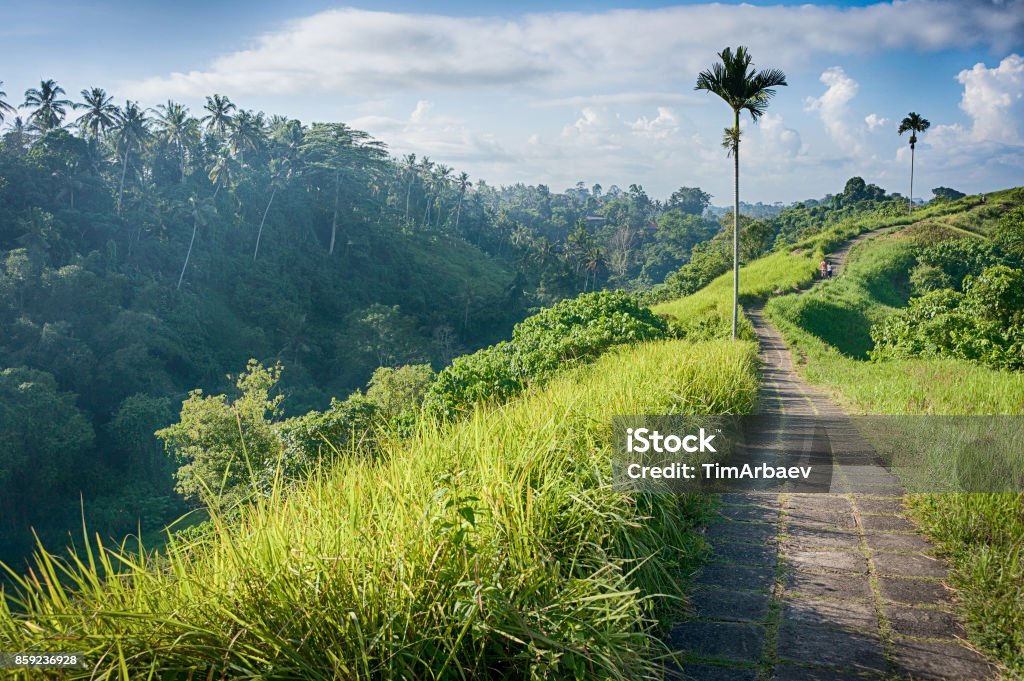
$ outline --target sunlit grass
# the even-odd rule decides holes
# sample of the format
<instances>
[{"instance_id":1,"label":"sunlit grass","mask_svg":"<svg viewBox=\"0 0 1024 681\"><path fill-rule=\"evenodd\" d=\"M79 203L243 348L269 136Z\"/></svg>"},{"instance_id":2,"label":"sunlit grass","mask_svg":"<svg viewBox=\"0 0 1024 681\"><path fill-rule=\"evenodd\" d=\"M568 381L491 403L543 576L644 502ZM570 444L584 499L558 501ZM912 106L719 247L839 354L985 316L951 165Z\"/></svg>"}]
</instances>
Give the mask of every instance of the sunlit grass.
<instances>
[{"instance_id":1,"label":"sunlit grass","mask_svg":"<svg viewBox=\"0 0 1024 681\"><path fill-rule=\"evenodd\" d=\"M756 352L750 343L665 341L622 348L502 407L479 408L465 421L445 426L426 423L408 440L386 441L377 461L349 461L318 473L297 491L256 500L233 524L214 519L214 530L204 539L171 541L159 557L93 544L62 560L41 552L34 569L0 605L0 650L72 650L84 653L92 668L70 672L66 677L144 679L151 670L161 678L221 678L404 678L563 677L639 678L658 674L657 621L678 605L702 541L693 531L708 503L700 497L632 496L611 490L611 416L641 413L744 413L756 400Z\"/></svg>"}]
</instances>

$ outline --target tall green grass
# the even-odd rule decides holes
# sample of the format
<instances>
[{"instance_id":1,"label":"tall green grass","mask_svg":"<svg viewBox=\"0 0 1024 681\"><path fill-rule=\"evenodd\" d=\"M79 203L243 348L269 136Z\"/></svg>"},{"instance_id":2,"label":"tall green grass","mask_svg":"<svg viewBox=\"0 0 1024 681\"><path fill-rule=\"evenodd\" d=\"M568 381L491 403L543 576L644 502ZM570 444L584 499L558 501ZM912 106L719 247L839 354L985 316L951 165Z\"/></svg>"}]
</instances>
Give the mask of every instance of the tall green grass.
<instances>
[{"instance_id":1,"label":"tall green grass","mask_svg":"<svg viewBox=\"0 0 1024 681\"><path fill-rule=\"evenodd\" d=\"M215 520L211 534L192 540L172 539L162 554L129 553L93 542L62 559L40 551L34 568L0 604L0 650L71 650L85 653L90 669L69 671L65 678L135 679L144 678L644 678L659 675L658 623L682 597L688 570L702 549L694 529L707 509L702 497L628 495L611 490L611 416L635 413L744 413L757 399L756 352L751 343L662 341L621 348L503 406L478 409L464 421L442 426L426 422L410 439L385 441L379 460L349 461L318 473L298 490L254 501L236 524Z\"/></svg>"},{"instance_id":2,"label":"tall green grass","mask_svg":"<svg viewBox=\"0 0 1024 681\"><path fill-rule=\"evenodd\" d=\"M813 280L821 257L821 252L804 250L798 253L776 252L760 258L741 268L739 297L742 304L747 305L804 286ZM733 274L729 272L716 278L704 288L688 296L653 306L652 311L673 317L689 331L688 336L699 335L711 336L731 328ZM752 327L746 319L741 319L741 337L750 340L757 338Z\"/></svg>"},{"instance_id":3,"label":"tall green grass","mask_svg":"<svg viewBox=\"0 0 1024 681\"><path fill-rule=\"evenodd\" d=\"M863 361L863 331L890 312L905 299L904 281L915 245L912 238L895 236L868 241L855 249L844 275L803 296L778 298L767 303L766 314L779 327L793 351L800 371L808 380L828 390L850 413L962 415L1021 415L1024 411L1024 374L995 370L963 361L948 359L908 359L879 362ZM1024 671L1024 494L932 494L910 496L911 507L924 530L936 541L951 563L950 581L957 590L972 641L995 655L1019 675ZM838 312L831 315L823 308L827 305ZM948 471L935 470L935 476L948 475ZM1015 195L1005 191L995 198Z\"/></svg>"}]
</instances>

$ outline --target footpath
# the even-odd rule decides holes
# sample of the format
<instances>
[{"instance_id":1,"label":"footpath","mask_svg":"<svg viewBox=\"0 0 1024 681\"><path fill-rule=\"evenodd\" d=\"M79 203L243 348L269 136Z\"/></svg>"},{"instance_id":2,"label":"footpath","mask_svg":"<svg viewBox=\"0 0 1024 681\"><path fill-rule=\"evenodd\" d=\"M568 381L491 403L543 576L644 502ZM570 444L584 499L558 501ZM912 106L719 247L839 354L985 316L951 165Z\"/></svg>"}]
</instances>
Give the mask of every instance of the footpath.
<instances>
[{"instance_id":1,"label":"footpath","mask_svg":"<svg viewBox=\"0 0 1024 681\"><path fill-rule=\"evenodd\" d=\"M858 681L889 679L997 679L996 667L967 644L965 630L955 614L953 594L944 584L948 568L905 513L904 492L896 478L880 467L847 466L833 460L832 493L808 494L723 493L718 520L706 529L713 556L696 578L691 617L674 625L668 644L685 657L682 678L706 681ZM806 383L795 371L790 353L777 329L755 307L746 311L759 339L763 375L759 411L781 439L777 448L785 451L795 425L813 418L843 420L845 413L823 393ZM852 245L875 234L860 235L829 257L839 272Z\"/></svg>"}]
</instances>

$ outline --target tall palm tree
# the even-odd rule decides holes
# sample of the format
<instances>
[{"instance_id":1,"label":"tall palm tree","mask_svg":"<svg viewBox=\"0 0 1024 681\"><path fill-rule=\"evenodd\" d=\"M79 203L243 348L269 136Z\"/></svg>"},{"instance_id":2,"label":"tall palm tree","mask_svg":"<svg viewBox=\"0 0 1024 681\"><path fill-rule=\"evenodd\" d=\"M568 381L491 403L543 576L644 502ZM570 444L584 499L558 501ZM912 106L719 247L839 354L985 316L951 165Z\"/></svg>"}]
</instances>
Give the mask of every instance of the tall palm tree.
<instances>
[{"instance_id":1,"label":"tall palm tree","mask_svg":"<svg viewBox=\"0 0 1024 681\"><path fill-rule=\"evenodd\" d=\"M910 186L910 197L908 203L908 213L912 212L913 204L913 187L914 165L914 156L918 133L924 133L930 126L930 122L915 112L910 112L901 122L898 129L898 134L902 136L903 132L911 132L909 140L912 156Z\"/></svg>"},{"instance_id":2,"label":"tall palm tree","mask_svg":"<svg viewBox=\"0 0 1024 681\"><path fill-rule=\"evenodd\" d=\"M290 162L289 158L285 158L280 160L274 159L270 161L271 179L271 187L272 191L262 215L262 217L259 227L253 256L254 262L257 257L263 230L269 211L278 190L284 186L291 175Z\"/></svg>"},{"instance_id":3,"label":"tall palm tree","mask_svg":"<svg viewBox=\"0 0 1024 681\"><path fill-rule=\"evenodd\" d=\"M84 109L85 111L77 122L82 134L89 138L94 142L98 141L99 137L115 126L119 109L113 102L113 98L107 94L103 88L93 87L94 88L81 90L82 102L73 104L75 109Z\"/></svg>"},{"instance_id":4,"label":"tall palm tree","mask_svg":"<svg viewBox=\"0 0 1024 681\"><path fill-rule=\"evenodd\" d=\"M214 94L216 95L206 97L206 102L204 108L209 114L200 119L206 126L207 132L214 132L223 138L231 123L233 117L231 113L236 109L235 105L225 96Z\"/></svg>"},{"instance_id":5,"label":"tall palm tree","mask_svg":"<svg viewBox=\"0 0 1024 681\"><path fill-rule=\"evenodd\" d=\"M0 124L4 123L4 116L5 112L10 113L15 113L16 109L5 100L7 93L0 89ZM0 87L1 89L4 81L0 81Z\"/></svg>"},{"instance_id":6,"label":"tall palm tree","mask_svg":"<svg viewBox=\"0 0 1024 681\"><path fill-rule=\"evenodd\" d=\"M151 138L150 123L145 111L136 102L126 101L125 109L118 111L115 126L115 148L122 158L122 169L117 202L117 214L121 214L123 193L130 153L134 151L140 152Z\"/></svg>"},{"instance_id":7,"label":"tall palm tree","mask_svg":"<svg viewBox=\"0 0 1024 681\"><path fill-rule=\"evenodd\" d=\"M770 100L775 94L775 87L787 85L784 73L778 69L755 70L751 63L751 57L745 46L738 46L734 53L728 46L718 54L720 61L700 73L694 90L704 90L717 95L725 101L733 111L734 118L732 127L726 128L722 145L733 158L734 166L733 257L733 294L732 338L736 340L738 327L739 241L739 170L740 114L747 110L755 123L764 113Z\"/></svg>"},{"instance_id":8,"label":"tall palm tree","mask_svg":"<svg viewBox=\"0 0 1024 681\"><path fill-rule=\"evenodd\" d=\"M213 213L214 209L212 205L212 201L203 200L194 195L188 198L189 211L193 220L193 230L186 256L177 284L176 289L180 289L190 258L199 226L205 226Z\"/></svg>"},{"instance_id":9,"label":"tall palm tree","mask_svg":"<svg viewBox=\"0 0 1024 681\"><path fill-rule=\"evenodd\" d=\"M25 91L25 100L22 106L36 109L30 114L29 121L30 126L42 132L59 127L66 114L67 108L74 105L70 100L60 98L65 92L52 78L40 82L40 88L31 88Z\"/></svg>"},{"instance_id":10,"label":"tall palm tree","mask_svg":"<svg viewBox=\"0 0 1024 681\"><path fill-rule=\"evenodd\" d=\"M244 165L244 153L248 150L254 151L260 149L265 143L266 137L264 129L265 125L264 115L262 112L256 113L243 109L236 114L230 124L227 140L232 154L238 156L240 164Z\"/></svg>"},{"instance_id":11,"label":"tall palm tree","mask_svg":"<svg viewBox=\"0 0 1024 681\"><path fill-rule=\"evenodd\" d=\"M461 209L466 191L472 184L469 180L469 175L465 172L461 172L457 178L456 182L459 192L459 197L457 206L455 227L454 228L456 234L458 234L459 225L461 214Z\"/></svg>"},{"instance_id":12,"label":"tall palm tree","mask_svg":"<svg viewBox=\"0 0 1024 681\"><path fill-rule=\"evenodd\" d=\"M179 182L185 182L186 155L189 148L198 143L199 137L198 122L189 115L188 108L180 104L169 100L165 105L158 105L155 123L158 139L165 145L174 151L178 161L179 169Z\"/></svg>"}]
</instances>

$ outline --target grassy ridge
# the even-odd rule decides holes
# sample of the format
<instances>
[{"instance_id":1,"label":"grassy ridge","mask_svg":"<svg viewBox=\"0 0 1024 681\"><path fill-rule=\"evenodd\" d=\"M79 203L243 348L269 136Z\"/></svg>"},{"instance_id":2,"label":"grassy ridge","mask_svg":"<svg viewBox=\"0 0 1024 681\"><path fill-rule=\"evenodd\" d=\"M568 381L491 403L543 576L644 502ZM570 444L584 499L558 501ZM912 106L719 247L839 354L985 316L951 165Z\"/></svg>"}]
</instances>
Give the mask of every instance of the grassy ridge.
<instances>
[{"instance_id":1,"label":"grassy ridge","mask_svg":"<svg viewBox=\"0 0 1024 681\"><path fill-rule=\"evenodd\" d=\"M914 236L894 235L870 241L854 249L845 275L802 296L771 299L765 312L784 333L807 379L829 390L851 413L964 415L977 414L1020 415L1024 410L1024 375L951 359L910 359L879 362L860 361L864 347L858 344L871 326L906 300L905 273L913 263ZM972 641L991 652L1020 674L1024 668L1024 496L1009 494L935 494L912 496L911 505L924 530L937 542L952 564L950 579L957 590ZM975 226L980 233L988 222L967 212L961 218L944 221ZM984 218L992 219L991 211L985 210Z\"/></svg>"},{"instance_id":2,"label":"grassy ridge","mask_svg":"<svg viewBox=\"0 0 1024 681\"><path fill-rule=\"evenodd\" d=\"M765 299L771 295L801 287L813 280L821 257L821 253L806 249L799 253L776 252L756 260L740 269L740 304L748 304ZM689 331L699 330L705 331L705 335L714 335L715 331L731 327L733 274L729 272L716 278L704 288L692 295L653 306L654 312L674 317ZM746 319L741 319L740 336L751 341L756 338L752 327Z\"/></svg>"},{"instance_id":3,"label":"grassy ridge","mask_svg":"<svg viewBox=\"0 0 1024 681\"><path fill-rule=\"evenodd\" d=\"M751 343L660 341L621 348L502 407L481 408L464 421L448 426L424 425L410 440L387 442L380 460L348 462L314 476L300 491L256 502L238 524L220 524L207 539L173 542L160 558L92 547L63 562L46 555L0 610L0 650L77 649L96 667L80 673L105 678L142 678L151 670L164 677L223 673L233 678L309 678L643 677L657 673L656 621L682 593L684 570L702 548L692 529L705 509L701 497L629 496L610 490L610 416L631 413L742 413L750 410L756 398L756 350Z\"/></svg>"}]
</instances>

